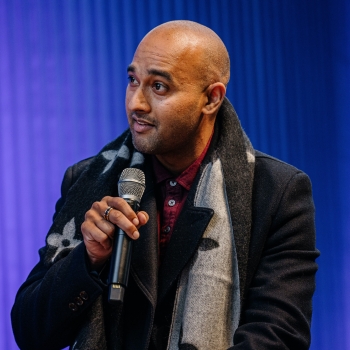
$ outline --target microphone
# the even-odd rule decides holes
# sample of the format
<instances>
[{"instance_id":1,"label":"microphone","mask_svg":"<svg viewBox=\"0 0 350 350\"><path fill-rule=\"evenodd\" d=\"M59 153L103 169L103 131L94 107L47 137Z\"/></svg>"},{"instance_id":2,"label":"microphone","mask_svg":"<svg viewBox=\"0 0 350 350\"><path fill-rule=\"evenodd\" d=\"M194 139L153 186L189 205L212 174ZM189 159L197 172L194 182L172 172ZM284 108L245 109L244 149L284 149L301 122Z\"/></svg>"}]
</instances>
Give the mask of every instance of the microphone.
<instances>
[{"instance_id":1,"label":"microphone","mask_svg":"<svg viewBox=\"0 0 350 350\"><path fill-rule=\"evenodd\" d=\"M108 281L108 301L113 304L120 302L123 302L124 298L125 289L128 283L128 279L131 260L132 248L132 239L127 236L124 231L117 227L116 228L111 258L111 262ZM145 176L142 170L134 168L127 168L123 170L118 183L118 188L119 196L125 200L135 212L139 209L139 204L145 189Z\"/></svg>"}]
</instances>

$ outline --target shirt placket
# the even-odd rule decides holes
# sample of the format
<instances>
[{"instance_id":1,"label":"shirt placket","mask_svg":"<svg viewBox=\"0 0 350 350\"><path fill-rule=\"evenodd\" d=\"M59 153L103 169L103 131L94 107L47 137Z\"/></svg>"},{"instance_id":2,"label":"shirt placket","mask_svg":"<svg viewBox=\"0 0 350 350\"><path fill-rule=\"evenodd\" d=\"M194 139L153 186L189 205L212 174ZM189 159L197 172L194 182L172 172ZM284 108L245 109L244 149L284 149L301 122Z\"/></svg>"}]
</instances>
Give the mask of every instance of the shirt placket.
<instances>
[{"instance_id":1,"label":"shirt placket","mask_svg":"<svg viewBox=\"0 0 350 350\"><path fill-rule=\"evenodd\" d=\"M161 252L165 250L166 246L169 241L172 234L174 228L175 222L181 201L182 192L183 192L181 185L177 183L174 179L169 179L171 180L166 180L166 193L163 208L163 216L161 225L160 244Z\"/></svg>"}]
</instances>

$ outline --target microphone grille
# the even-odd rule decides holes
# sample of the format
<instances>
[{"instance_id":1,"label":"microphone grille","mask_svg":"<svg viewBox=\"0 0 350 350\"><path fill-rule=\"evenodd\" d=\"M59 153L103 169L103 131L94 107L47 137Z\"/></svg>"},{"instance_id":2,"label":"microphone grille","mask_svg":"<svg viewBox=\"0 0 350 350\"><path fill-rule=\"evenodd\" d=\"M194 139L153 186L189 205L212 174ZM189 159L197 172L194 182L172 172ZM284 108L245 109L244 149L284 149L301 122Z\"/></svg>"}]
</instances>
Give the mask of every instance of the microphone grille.
<instances>
[{"instance_id":1,"label":"microphone grille","mask_svg":"<svg viewBox=\"0 0 350 350\"><path fill-rule=\"evenodd\" d=\"M118 184L118 188L119 196L125 199L130 199L140 202L145 189L145 176L143 171L139 169L135 168L127 168L122 171Z\"/></svg>"}]
</instances>

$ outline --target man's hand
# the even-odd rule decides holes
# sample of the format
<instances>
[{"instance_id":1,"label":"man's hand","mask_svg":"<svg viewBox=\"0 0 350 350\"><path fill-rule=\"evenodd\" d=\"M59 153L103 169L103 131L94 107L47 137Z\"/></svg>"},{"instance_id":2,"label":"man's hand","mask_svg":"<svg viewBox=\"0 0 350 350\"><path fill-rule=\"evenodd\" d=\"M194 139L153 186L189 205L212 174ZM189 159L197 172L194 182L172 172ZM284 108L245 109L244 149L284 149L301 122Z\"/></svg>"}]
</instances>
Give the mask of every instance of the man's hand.
<instances>
[{"instance_id":1,"label":"man's hand","mask_svg":"<svg viewBox=\"0 0 350 350\"><path fill-rule=\"evenodd\" d=\"M93 268L99 268L104 264L111 254L113 245L113 241L115 230L115 225L122 229L129 237L135 240L139 238L138 228L144 225L148 222L149 217L147 213L143 211L136 213L134 212L125 200L119 197L111 197L107 196L98 202L94 202L90 210L87 211L85 215L85 220L82 224L81 229L88 256L89 256L91 264ZM112 207L113 209L109 211L108 222L104 217L104 213L108 207Z\"/></svg>"}]
</instances>

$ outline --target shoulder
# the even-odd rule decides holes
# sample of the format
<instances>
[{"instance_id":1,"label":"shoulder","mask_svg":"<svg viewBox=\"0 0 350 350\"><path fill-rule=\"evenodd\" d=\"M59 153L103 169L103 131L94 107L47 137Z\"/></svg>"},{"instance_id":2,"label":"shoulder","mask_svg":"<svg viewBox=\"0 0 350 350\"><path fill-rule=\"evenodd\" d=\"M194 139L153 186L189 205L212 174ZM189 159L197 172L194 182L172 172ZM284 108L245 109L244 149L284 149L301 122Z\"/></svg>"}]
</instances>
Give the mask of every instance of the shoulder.
<instances>
[{"instance_id":1,"label":"shoulder","mask_svg":"<svg viewBox=\"0 0 350 350\"><path fill-rule=\"evenodd\" d=\"M56 203L55 209L55 213L53 217L54 220L56 216L62 207L65 201L68 191L80 176L89 166L93 161L95 157L91 157L86 159L85 159L67 168L64 175L61 186L61 196Z\"/></svg>"},{"instance_id":2,"label":"shoulder","mask_svg":"<svg viewBox=\"0 0 350 350\"><path fill-rule=\"evenodd\" d=\"M302 171L297 168L278 159L256 150L255 168L253 192L253 202L255 207L261 212L269 209L271 214L275 212L281 203L282 198L291 195L298 197L302 194L307 196L311 201L311 183L309 177Z\"/></svg>"},{"instance_id":3,"label":"shoulder","mask_svg":"<svg viewBox=\"0 0 350 350\"><path fill-rule=\"evenodd\" d=\"M255 151L255 164L254 185L256 189L262 187L266 190L278 189L282 189L295 179L301 179L309 183L310 181L309 177L301 170L285 162L264 153L259 151Z\"/></svg>"},{"instance_id":4,"label":"shoulder","mask_svg":"<svg viewBox=\"0 0 350 350\"><path fill-rule=\"evenodd\" d=\"M80 176L90 165L93 161L95 157L90 157L76 163L71 166L68 167L64 175L63 181L62 184L62 189L61 187L62 192L66 192L74 183Z\"/></svg>"},{"instance_id":5,"label":"shoulder","mask_svg":"<svg viewBox=\"0 0 350 350\"><path fill-rule=\"evenodd\" d=\"M71 177L72 176L75 179L79 177L84 170L88 168L93 161L95 157L89 157L74 164L68 168L66 172L69 172Z\"/></svg>"},{"instance_id":6,"label":"shoulder","mask_svg":"<svg viewBox=\"0 0 350 350\"><path fill-rule=\"evenodd\" d=\"M292 176L298 173L303 173L302 171L295 167L285 162L274 157L264 153L256 150L255 153L255 175L261 177L267 176L271 176L277 180Z\"/></svg>"}]
</instances>

